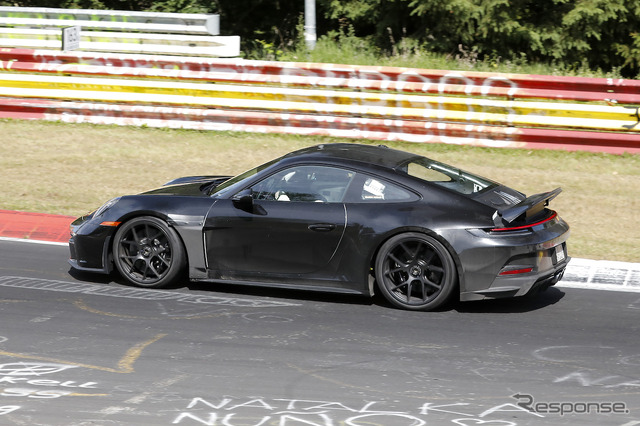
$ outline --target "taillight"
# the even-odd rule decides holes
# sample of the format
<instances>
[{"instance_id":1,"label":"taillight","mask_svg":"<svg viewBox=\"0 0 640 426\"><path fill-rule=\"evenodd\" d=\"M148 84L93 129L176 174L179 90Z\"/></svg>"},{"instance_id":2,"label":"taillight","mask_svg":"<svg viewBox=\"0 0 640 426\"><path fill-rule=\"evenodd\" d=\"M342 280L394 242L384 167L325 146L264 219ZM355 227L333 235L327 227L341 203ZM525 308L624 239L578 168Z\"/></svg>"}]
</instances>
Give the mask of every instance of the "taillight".
<instances>
[{"instance_id":1,"label":"taillight","mask_svg":"<svg viewBox=\"0 0 640 426\"><path fill-rule=\"evenodd\" d=\"M529 267L525 268L508 270L500 271L499 275L503 276L504 275L514 275L532 272L533 271L533 267Z\"/></svg>"},{"instance_id":2,"label":"taillight","mask_svg":"<svg viewBox=\"0 0 640 426\"><path fill-rule=\"evenodd\" d=\"M551 221L557 217L557 214L554 210L551 215L547 218L543 220L534 223L521 226L512 227L498 228L493 228L489 231L494 232L499 232L520 231L525 230L542 224Z\"/></svg>"}]
</instances>

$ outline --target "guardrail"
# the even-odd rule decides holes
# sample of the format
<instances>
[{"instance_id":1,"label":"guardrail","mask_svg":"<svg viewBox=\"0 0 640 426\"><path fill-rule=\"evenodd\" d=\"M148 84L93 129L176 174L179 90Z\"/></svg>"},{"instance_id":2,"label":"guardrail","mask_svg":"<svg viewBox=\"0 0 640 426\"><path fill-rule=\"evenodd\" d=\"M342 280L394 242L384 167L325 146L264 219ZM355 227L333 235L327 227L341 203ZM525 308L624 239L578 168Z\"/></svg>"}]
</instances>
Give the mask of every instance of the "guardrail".
<instances>
[{"instance_id":1,"label":"guardrail","mask_svg":"<svg viewBox=\"0 0 640 426\"><path fill-rule=\"evenodd\" d=\"M236 36L219 36L219 14L194 14L75 9L0 7L0 47L46 49L61 49L61 29L70 26L81 26L79 49L88 51L201 56L226 57L238 57L240 50L240 38Z\"/></svg>"},{"instance_id":2,"label":"guardrail","mask_svg":"<svg viewBox=\"0 0 640 426\"><path fill-rule=\"evenodd\" d=\"M640 153L640 81L560 77L324 64L294 63L141 55L126 55L20 49L0 49L0 116L7 117L162 127L326 135L344 137L532 148L573 149L619 153L625 152Z\"/></svg>"}]
</instances>

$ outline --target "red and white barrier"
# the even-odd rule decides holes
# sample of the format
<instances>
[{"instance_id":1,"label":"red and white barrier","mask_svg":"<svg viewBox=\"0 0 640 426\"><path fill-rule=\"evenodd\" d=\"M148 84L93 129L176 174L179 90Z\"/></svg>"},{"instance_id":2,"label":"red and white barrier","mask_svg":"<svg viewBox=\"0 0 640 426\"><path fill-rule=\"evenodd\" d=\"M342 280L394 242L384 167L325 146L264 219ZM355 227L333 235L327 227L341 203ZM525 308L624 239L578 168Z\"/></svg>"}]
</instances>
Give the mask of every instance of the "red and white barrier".
<instances>
[{"instance_id":1,"label":"red and white barrier","mask_svg":"<svg viewBox=\"0 0 640 426\"><path fill-rule=\"evenodd\" d=\"M640 81L559 77L488 73L478 73L324 64L292 63L137 55L75 53L16 49L0 50L0 116L6 117L160 127L326 135L343 137L515 147L640 153Z\"/></svg>"}]
</instances>

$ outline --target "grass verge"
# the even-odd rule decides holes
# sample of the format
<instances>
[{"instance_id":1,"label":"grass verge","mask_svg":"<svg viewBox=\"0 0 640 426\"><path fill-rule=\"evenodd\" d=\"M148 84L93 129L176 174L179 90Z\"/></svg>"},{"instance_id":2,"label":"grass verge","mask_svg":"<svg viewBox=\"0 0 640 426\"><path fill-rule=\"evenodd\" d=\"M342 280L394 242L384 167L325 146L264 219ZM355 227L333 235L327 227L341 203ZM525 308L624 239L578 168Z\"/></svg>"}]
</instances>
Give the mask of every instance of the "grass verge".
<instances>
[{"instance_id":1,"label":"grass verge","mask_svg":"<svg viewBox=\"0 0 640 426\"><path fill-rule=\"evenodd\" d=\"M0 120L0 128L3 139L0 149L0 180L3 186L0 196L0 209L74 215L80 215L97 207L114 196L148 190L178 176L206 174L235 174L292 150L316 144L343 141L335 138L226 132L204 132L196 131L66 124L60 123ZM386 143L391 147L416 152L490 178L529 194L546 191L561 186L564 191L551 205L573 227L570 242L570 256L585 258L640 262L640 229L636 224L636 213L639 208L640 156L535 150L496 149L434 144ZM380 143L369 141L356 141L363 143Z\"/></svg>"}]
</instances>

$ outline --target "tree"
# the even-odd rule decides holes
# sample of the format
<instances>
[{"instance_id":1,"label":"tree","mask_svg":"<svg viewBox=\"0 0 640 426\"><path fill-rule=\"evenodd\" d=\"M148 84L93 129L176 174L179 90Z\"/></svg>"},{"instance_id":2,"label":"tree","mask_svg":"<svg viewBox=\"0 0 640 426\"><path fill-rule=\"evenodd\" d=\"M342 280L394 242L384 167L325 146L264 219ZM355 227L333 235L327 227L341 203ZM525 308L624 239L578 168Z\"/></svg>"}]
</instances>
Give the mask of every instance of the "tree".
<instances>
[{"instance_id":1,"label":"tree","mask_svg":"<svg viewBox=\"0 0 640 426\"><path fill-rule=\"evenodd\" d=\"M565 66L600 68L604 70L622 68L627 75L636 76L640 69L640 2L636 0L316 0L318 33L359 37L383 51L394 54L400 40L432 52L455 55L464 52L478 58L526 59L532 61L561 63ZM305 0L16 0L12 1L0 0L0 4L26 6L162 11L167 12L219 13L221 17L221 33L228 35L241 35L244 52L258 52L255 57L276 56L276 51L293 47L299 37Z\"/></svg>"}]
</instances>

